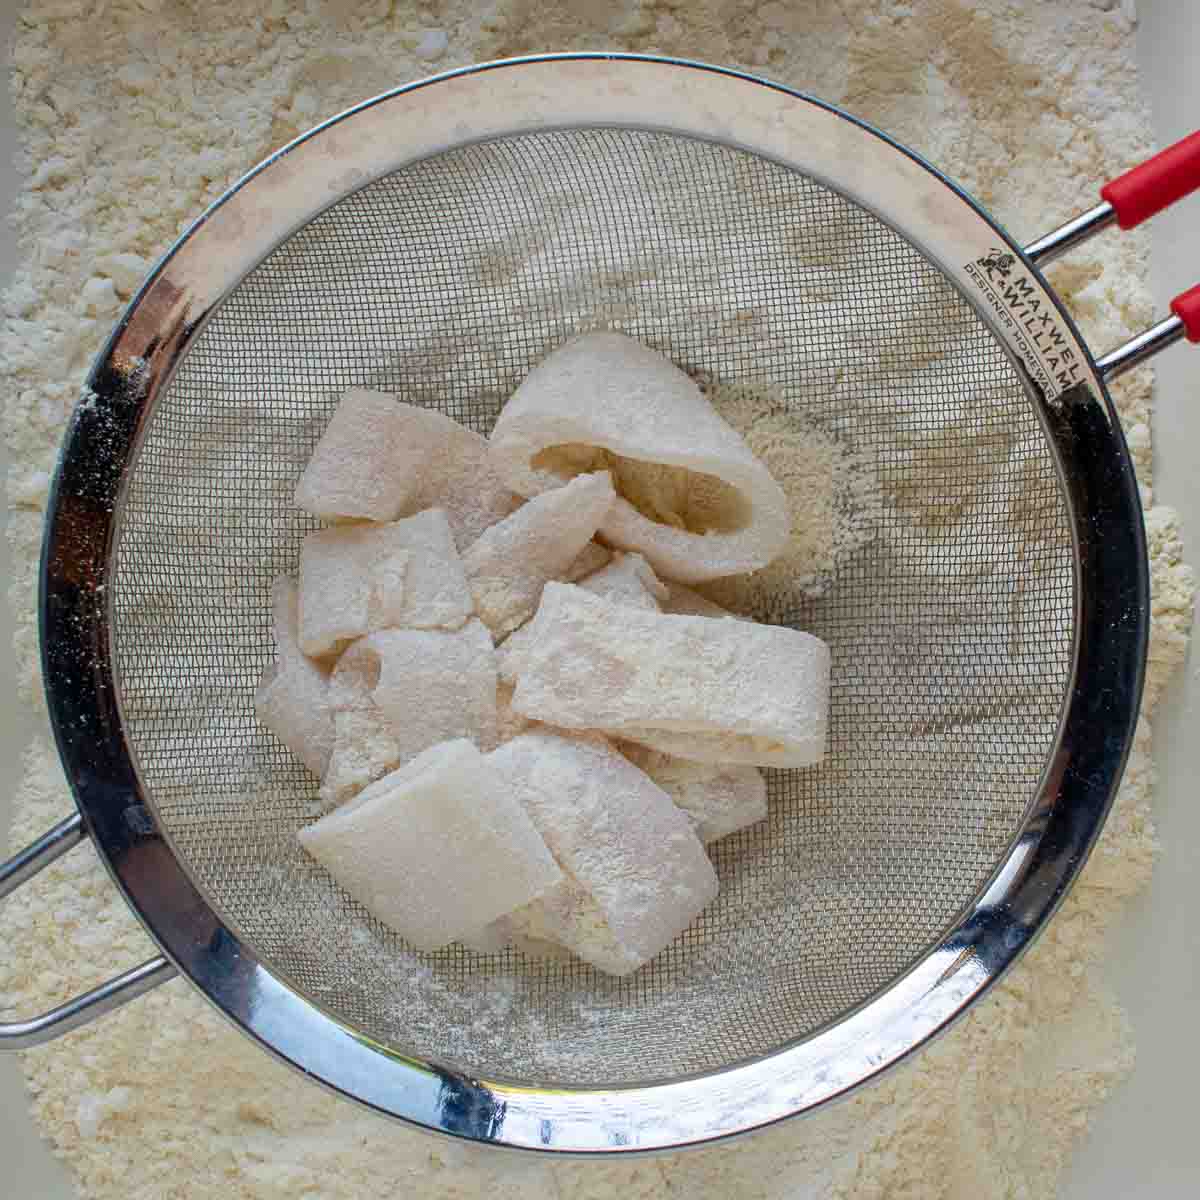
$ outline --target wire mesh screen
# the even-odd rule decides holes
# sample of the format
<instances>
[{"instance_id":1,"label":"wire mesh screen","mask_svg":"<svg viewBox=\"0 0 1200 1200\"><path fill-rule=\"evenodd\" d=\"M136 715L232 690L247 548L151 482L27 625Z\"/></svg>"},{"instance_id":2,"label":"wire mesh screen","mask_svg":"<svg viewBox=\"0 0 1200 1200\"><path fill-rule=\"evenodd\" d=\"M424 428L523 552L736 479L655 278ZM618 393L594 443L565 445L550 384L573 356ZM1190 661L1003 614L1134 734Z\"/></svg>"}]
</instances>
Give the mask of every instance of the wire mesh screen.
<instances>
[{"instance_id":1,"label":"wire mesh screen","mask_svg":"<svg viewBox=\"0 0 1200 1200\"><path fill-rule=\"evenodd\" d=\"M270 967L344 1022L385 1046L480 1075L548 1085L635 1083L718 1069L811 1034L874 994L923 953L980 889L1017 832L1052 745L1068 675L1072 633L1072 543L1054 462L1019 377L990 331L945 277L891 228L821 184L744 152L662 133L595 129L527 134L464 147L412 166L346 197L283 244L225 300L193 345L154 415L124 499L113 584L114 640L125 720L146 788L182 863L221 914ZM293 505L293 485L343 390L356 384L439 409L484 434L528 368L573 333L601 327L627 332L704 378L767 390L784 410L855 455L876 488L869 532L824 588L763 598L761 616L818 633L833 649L831 734L827 762L815 769L769 773L770 819L710 847L722 882L719 898L657 959L624 980L603 976L581 963L451 949L420 956L373 920L300 850L294 834L318 812L317 781L255 721L253 691L273 652L268 601L272 578L296 571L301 539L314 523Z\"/></svg>"}]
</instances>

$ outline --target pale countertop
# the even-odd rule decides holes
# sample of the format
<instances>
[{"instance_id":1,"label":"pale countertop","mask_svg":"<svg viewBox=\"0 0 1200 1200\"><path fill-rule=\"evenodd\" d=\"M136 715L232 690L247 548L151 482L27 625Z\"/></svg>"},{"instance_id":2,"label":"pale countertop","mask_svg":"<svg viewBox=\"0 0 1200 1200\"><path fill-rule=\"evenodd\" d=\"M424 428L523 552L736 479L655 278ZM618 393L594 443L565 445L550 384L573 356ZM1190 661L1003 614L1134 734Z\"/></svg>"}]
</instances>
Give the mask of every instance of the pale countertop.
<instances>
[{"instance_id":1,"label":"pale countertop","mask_svg":"<svg viewBox=\"0 0 1200 1200\"><path fill-rule=\"evenodd\" d=\"M1066 1181L1063 1200L1166 1200L1200 1193L1200 1137L1196 1137L1194 1082L1200 1079L1200 1041L1195 1022L1200 1009L1200 904L1200 799L1191 780L1200 777L1200 740L1193 729L1200 706L1200 683L1193 653L1156 718L1156 753L1162 776L1155 814L1165 849L1148 894L1133 905L1111 956L1111 978L1135 1026L1138 1058L1133 1077L1102 1110ZM1200 351L1177 347L1160 357L1156 428L1158 502L1174 505L1182 514L1188 562L1200 563ZM1200 5L1164 0L1141 0L1138 49L1160 145L1176 139L1200 125ZM72 1200L67 1174L39 1139L28 1113L16 1062L0 1058L0 1196L21 1200ZM1152 284L1162 311L1171 297L1200 280L1200 198L1153 222ZM0 838L7 831L11 798L18 784L20 750L38 726L32 715L15 704L10 686L0 686ZM6 85L0 91L0 211L7 212L19 185L12 163L13 123ZM6 606L0 605L0 678L12 680L11 620ZM0 287L7 281L16 258L11 231L0 223ZM0 44L7 44L18 7L14 0L0 0ZM7 542L0 542L0 579L9 578ZM7 473L7 454L0 446L0 477ZM1047 228L1061 214L1047 214Z\"/></svg>"}]
</instances>

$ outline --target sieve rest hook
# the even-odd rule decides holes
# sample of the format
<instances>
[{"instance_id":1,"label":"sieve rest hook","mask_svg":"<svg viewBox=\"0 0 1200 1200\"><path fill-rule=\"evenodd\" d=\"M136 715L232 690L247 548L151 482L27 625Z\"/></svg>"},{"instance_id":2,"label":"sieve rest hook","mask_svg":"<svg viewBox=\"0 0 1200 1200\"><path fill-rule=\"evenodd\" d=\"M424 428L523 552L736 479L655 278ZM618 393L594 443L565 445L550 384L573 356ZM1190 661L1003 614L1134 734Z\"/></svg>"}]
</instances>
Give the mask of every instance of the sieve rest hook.
<instances>
[{"instance_id":1,"label":"sieve rest hook","mask_svg":"<svg viewBox=\"0 0 1200 1200\"><path fill-rule=\"evenodd\" d=\"M157 956L92 990L31 1019L8 1023L0 1022L0 1051L21 1050L47 1042L91 1022L174 977L177 969L163 956ZM80 813L74 813L0 866L0 901L82 841L87 836Z\"/></svg>"}]
</instances>

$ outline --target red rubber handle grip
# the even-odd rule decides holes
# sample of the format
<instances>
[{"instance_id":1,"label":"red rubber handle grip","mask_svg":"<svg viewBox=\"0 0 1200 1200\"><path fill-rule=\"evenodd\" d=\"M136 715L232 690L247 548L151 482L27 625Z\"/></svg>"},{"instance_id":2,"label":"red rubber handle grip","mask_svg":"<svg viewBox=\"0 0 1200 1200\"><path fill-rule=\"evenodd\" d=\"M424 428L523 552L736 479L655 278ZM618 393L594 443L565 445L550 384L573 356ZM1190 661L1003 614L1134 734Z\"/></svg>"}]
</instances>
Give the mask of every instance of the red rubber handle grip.
<instances>
[{"instance_id":1,"label":"red rubber handle grip","mask_svg":"<svg viewBox=\"0 0 1200 1200\"><path fill-rule=\"evenodd\" d=\"M1099 194L1115 208L1120 229L1128 229L1134 227L1200 187L1200 131L1197 131L1105 185Z\"/></svg>"},{"instance_id":2,"label":"red rubber handle grip","mask_svg":"<svg viewBox=\"0 0 1200 1200\"><path fill-rule=\"evenodd\" d=\"M1183 323L1186 330L1188 340L1194 343L1200 341L1200 284L1176 297L1171 304L1171 310Z\"/></svg>"}]
</instances>

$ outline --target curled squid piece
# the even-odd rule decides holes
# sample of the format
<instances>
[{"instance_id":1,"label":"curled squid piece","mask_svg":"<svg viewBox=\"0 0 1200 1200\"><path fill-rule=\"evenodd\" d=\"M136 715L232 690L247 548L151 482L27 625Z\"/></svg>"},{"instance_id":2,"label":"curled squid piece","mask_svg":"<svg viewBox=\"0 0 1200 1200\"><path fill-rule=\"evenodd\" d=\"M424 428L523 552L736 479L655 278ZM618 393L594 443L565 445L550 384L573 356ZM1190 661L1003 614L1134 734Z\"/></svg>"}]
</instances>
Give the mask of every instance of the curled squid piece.
<instances>
[{"instance_id":1,"label":"curled squid piece","mask_svg":"<svg viewBox=\"0 0 1200 1200\"><path fill-rule=\"evenodd\" d=\"M533 500L502 521L486 530L462 557L478 614L497 637L503 637L525 622L537 607L544 585L571 567L592 537L616 497L607 471L582 476Z\"/></svg>"},{"instance_id":2,"label":"curled squid piece","mask_svg":"<svg viewBox=\"0 0 1200 1200\"><path fill-rule=\"evenodd\" d=\"M517 714L570 730L595 730L695 761L789 767L813 765L824 757L829 704L830 651L817 637L788 628L747 622L649 612L593 595L578 586L548 583L520 659L512 707Z\"/></svg>"},{"instance_id":3,"label":"curled squid piece","mask_svg":"<svg viewBox=\"0 0 1200 1200\"><path fill-rule=\"evenodd\" d=\"M298 590L292 578L280 577L272 585L273 634L277 649L276 661L266 668L255 694L255 707L258 719L316 775L323 775L335 741L334 721L329 695L330 671L328 665L312 661L301 650L298 638L299 617Z\"/></svg>"},{"instance_id":4,"label":"curled squid piece","mask_svg":"<svg viewBox=\"0 0 1200 1200\"><path fill-rule=\"evenodd\" d=\"M578 336L556 350L531 371L502 410L490 438L492 460L501 479L520 495L535 496L584 471L611 470L619 496L599 529L604 542L640 554L665 578L692 583L762 568L778 555L790 537L791 517L786 495L739 435L720 416L692 380L660 354L622 334L603 332Z\"/></svg>"}]
</instances>

